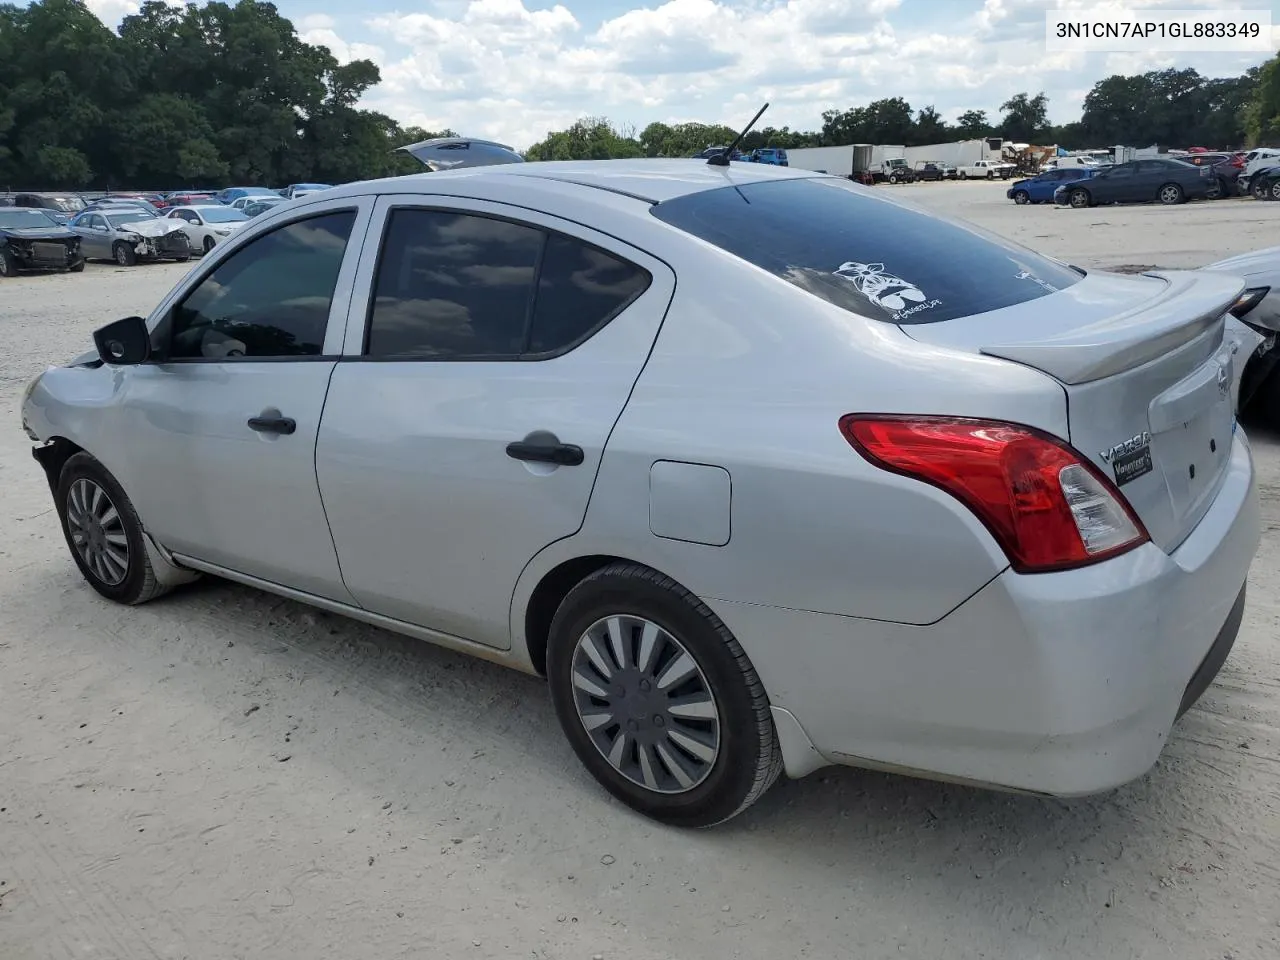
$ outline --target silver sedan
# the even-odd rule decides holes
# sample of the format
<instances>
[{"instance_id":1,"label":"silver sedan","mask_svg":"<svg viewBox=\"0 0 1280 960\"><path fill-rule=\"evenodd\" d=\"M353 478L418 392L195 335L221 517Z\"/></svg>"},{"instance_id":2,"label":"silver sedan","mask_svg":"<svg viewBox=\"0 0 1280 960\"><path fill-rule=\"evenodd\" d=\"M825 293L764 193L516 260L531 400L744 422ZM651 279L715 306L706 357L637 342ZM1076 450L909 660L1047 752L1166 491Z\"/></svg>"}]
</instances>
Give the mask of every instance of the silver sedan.
<instances>
[{"instance_id":1,"label":"silver sedan","mask_svg":"<svg viewBox=\"0 0 1280 960\"><path fill-rule=\"evenodd\" d=\"M1058 796L1102 792L1143 774L1227 657L1238 630L1261 523L1249 444L1234 415L1241 365L1257 339L1227 314L1246 286L1232 273L1171 271L1136 277L1084 271L836 177L765 165L654 160L496 165L340 186L267 211L221 243L150 312L99 329L94 352L42 374L25 393L21 417L49 481L71 556L92 588L119 603L138 604L203 574L226 578L546 677L567 740L599 783L636 810L674 825L713 825L745 809L783 772L798 778L826 764L852 764Z\"/></svg>"}]
</instances>

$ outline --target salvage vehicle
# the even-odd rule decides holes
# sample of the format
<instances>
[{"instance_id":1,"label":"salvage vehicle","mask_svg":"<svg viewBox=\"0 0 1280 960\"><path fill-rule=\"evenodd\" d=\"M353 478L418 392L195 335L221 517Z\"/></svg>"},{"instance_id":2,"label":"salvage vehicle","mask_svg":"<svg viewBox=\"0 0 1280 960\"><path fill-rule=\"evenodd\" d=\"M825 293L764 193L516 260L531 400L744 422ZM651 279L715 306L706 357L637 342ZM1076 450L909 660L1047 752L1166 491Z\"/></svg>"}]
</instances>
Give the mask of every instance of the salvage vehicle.
<instances>
[{"instance_id":1,"label":"salvage vehicle","mask_svg":"<svg viewBox=\"0 0 1280 960\"><path fill-rule=\"evenodd\" d=\"M1277 346L1277 338L1280 334L1280 246L1235 256L1212 264L1202 269L1238 276L1244 279L1246 287L1230 310L1232 315L1256 332L1261 341L1255 350L1248 355L1241 384L1239 404L1241 412L1253 412L1273 427L1280 428L1280 350Z\"/></svg>"},{"instance_id":2,"label":"salvage vehicle","mask_svg":"<svg viewBox=\"0 0 1280 960\"><path fill-rule=\"evenodd\" d=\"M1250 179L1250 188L1253 198L1261 200L1280 200L1280 162L1272 165L1258 168Z\"/></svg>"},{"instance_id":3,"label":"salvage vehicle","mask_svg":"<svg viewBox=\"0 0 1280 960\"><path fill-rule=\"evenodd\" d=\"M1054 203L1081 209L1101 204L1158 202L1167 205L1179 204L1188 200L1213 198L1219 195L1219 184L1211 165L1198 167L1178 159L1168 158L1150 158L1118 164L1084 178L1069 181L1057 187L1054 193Z\"/></svg>"},{"instance_id":4,"label":"salvage vehicle","mask_svg":"<svg viewBox=\"0 0 1280 960\"><path fill-rule=\"evenodd\" d=\"M85 260L80 250L80 241L76 234L60 223L42 208L0 207L0 277L13 277L22 269L65 269L77 273L84 269Z\"/></svg>"},{"instance_id":5,"label":"salvage vehicle","mask_svg":"<svg viewBox=\"0 0 1280 960\"><path fill-rule=\"evenodd\" d=\"M207 254L222 240L231 235L250 219L243 212L221 204L172 207L165 217L181 221L184 225L183 230L187 235L193 248Z\"/></svg>"},{"instance_id":6,"label":"salvage vehicle","mask_svg":"<svg viewBox=\"0 0 1280 960\"><path fill-rule=\"evenodd\" d=\"M1074 167L1050 168L1031 177L1015 181L1006 192L1006 196L1019 205L1053 202L1056 189L1065 182L1075 182L1092 177L1096 171L1092 167Z\"/></svg>"},{"instance_id":7,"label":"salvage vehicle","mask_svg":"<svg viewBox=\"0 0 1280 960\"><path fill-rule=\"evenodd\" d=\"M1242 278L1210 270L1128 275L1083 270L833 175L719 158L507 163L349 184L265 212L220 244L145 316L125 317L95 332L96 350L32 380L21 400L22 423L48 481L70 555L91 588L120 604L139 604L200 575L218 576L545 677L564 735L590 773L624 804L670 825L709 826L741 813L777 779L841 763L1063 797L1105 791L1143 775L1227 658L1240 625L1261 519L1250 445L1235 416L1242 352L1256 337L1228 313L1246 287Z\"/></svg>"},{"instance_id":8,"label":"salvage vehicle","mask_svg":"<svg viewBox=\"0 0 1280 960\"><path fill-rule=\"evenodd\" d=\"M100 209L88 209L71 220L68 226L81 240L81 251L84 257L94 259L111 259L121 266L131 266L140 261L171 259L181 262L190 259L192 252L190 240L182 224L139 208L108 207Z\"/></svg>"}]
</instances>

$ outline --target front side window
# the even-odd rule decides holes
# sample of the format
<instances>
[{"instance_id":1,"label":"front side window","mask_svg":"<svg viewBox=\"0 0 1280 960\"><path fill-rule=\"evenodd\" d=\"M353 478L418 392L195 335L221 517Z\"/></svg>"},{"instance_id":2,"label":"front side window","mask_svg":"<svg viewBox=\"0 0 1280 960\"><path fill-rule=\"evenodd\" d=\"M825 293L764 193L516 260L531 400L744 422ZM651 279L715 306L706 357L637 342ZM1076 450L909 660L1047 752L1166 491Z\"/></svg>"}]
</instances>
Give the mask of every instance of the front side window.
<instances>
[{"instance_id":1,"label":"front side window","mask_svg":"<svg viewBox=\"0 0 1280 960\"><path fill-rule=\"evenodd\" d=\"M207 223L218 223L239 222L247 219L242 212L231 207L223 207L213 208L212 207L202 211L204 221Z\"/></svg>"},{"instance_id":2,"label":"front side window","mask_svg":"<svg viewBox=\"0 0 1280 960\"><path fill-rule=\"evenodd\" d=\"M391 213L380 257L368 327L366 355L378 359L493 360L537 359L574 348L611 320L649 286L649 273L593 245L537 227L484 216L438 210L398 209Z\"/></svg>"},{"instance_id":3,"label":"front side window","mask_svg":"<svg viewBox=\"0 0 1280 960\"><path fill-rule=\"evenodd\" d=\"M279 358L321 355L333 295L356 212L340 211L293 222L257 238L233 253L204 278L173 311L167 355L169 359Z\"/></svg>"}]
</instances>

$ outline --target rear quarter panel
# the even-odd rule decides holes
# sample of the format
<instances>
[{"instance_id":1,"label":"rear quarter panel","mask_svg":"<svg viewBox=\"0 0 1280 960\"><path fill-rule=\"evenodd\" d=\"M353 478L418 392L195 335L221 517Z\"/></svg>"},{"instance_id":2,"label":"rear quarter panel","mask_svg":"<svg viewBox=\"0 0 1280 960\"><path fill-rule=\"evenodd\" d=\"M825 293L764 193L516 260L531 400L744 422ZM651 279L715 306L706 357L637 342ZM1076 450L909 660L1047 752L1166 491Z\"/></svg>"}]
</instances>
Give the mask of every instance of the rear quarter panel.
<instances>
[{"instance_id":1,"label":"rear quarter panel","mask_svg":"<svg viewBox=\"0 0 1280 960\"><path fill-rule=\"evenodd\" d=\"M1065 399L1060 387L1039 373L1012 364L915 343L893 325L863 319L689 237L660 255L677 266L677 291L654 350L607 445L583 529L534 560L525 582L565 559L595 553L624 557L658 568L701 596L911 623L938 621L1007 566L1007 560L978 520L955 500L933 487L873 468L852 449L837 429L840 416L858 411L954 414L1017 420L1066 435ZM721 467L731 475L729 541L718 547L657 537L650 530L650 473L657 459Z\"/></svg>"}]
</instances>

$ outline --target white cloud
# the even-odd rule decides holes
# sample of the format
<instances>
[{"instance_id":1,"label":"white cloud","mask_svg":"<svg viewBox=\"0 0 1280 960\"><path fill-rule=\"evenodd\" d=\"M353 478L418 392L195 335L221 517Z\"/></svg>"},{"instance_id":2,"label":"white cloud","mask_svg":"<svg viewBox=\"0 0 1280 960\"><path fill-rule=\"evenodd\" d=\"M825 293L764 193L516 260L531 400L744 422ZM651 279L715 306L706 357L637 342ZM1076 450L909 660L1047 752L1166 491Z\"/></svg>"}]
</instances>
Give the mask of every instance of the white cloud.
<instances>
[{"instance_id":1,"label":"white cloud","mask_svg":"<svg viewBox=\"0 0 1280 960\"><path fill-rule=\"evenodd\" d=\"M597 24L590 0L559 0L532 10L532 0L436 0L423 12L372 14L361 23L344 11L341 16L310 12L295 21L304 40L328 47L341 62L365 56L381 66L383 82L365 97L365 104L409 123L491 137L522 148L585 115L602 115L624 124L697 120L741 125L767 100L772 104L760 124L815 129L824 109L856 106L882 97L903 96L917 109L931 103L952 120L967 108L985 109L994 120L1000 104L1016 92L1047 92L1052 120L1061 122L1078 117L1082 96L1094 82L1112 73L1190 65L1211 76L1237 75L1263 55L1047 53L1044 48L1044 12L1055 7L1124 14L1140 9L1220 8L1220 0L969 0L916 0L634 0L633 8ZM91 0L90 5L110 23L114 12L137 5L128 0Z\"/></svg>"}]
</instances>

